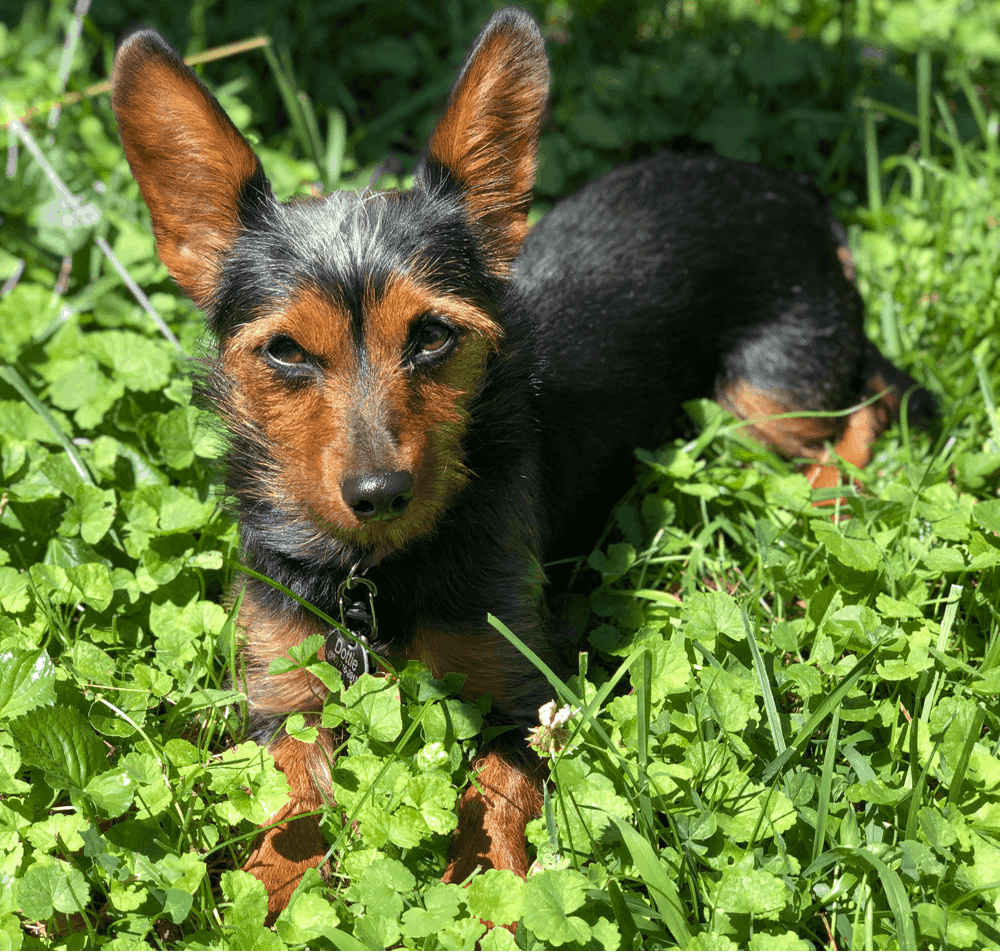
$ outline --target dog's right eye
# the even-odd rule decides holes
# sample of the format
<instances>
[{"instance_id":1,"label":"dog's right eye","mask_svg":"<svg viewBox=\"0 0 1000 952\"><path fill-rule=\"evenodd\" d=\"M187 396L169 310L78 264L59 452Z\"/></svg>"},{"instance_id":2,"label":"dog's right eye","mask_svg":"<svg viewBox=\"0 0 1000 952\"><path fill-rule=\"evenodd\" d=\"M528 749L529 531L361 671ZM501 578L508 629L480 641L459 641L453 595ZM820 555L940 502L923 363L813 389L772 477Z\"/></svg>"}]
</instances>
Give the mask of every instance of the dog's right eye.
<instances>
[{"instance_id":1,"label":"dog's right eye","mask_svg":"<svg viewBox=\"0 0 1000 952\"><path fill-rule=\"evenodd\" d=\"M269 341L262 350L262 356L274 366L284 369L294 369L307 364L308 360L306 353L294 340L286 336L279 336Z\"/></svg>"}]
</instances>

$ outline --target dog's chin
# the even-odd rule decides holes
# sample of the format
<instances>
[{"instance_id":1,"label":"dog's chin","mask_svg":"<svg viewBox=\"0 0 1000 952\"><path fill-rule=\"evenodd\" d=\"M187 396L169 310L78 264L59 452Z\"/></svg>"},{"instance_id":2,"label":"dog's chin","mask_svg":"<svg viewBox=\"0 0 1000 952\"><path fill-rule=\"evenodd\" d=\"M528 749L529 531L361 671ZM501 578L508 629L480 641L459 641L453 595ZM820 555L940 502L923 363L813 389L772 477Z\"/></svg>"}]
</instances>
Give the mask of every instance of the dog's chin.
<instances>
[{"instance_id":1,"label":"dog's chin","mask_svg":"<svg viewBox=\"0 0 1000 952\"><path fill-rule=\"evenodd\" d=\"M258 539L265 547L297 561L327 568L358 571L371 569L406 547L419 534L403 524L381 523L356 528L331 530L328 526L322 526L310 521L303 520L293 524L287 524L277 531L258 533Z\"/></svg>"},{"instance_id":2,"label":"dog's chin","mask_svg":"<svg viewBox=\"0 0 1000 952\"><path fill-rule=\"evenodd\" d=\"M441 514L442 507L415 500L405 512L395 517L363 521L348 517L353 524L344 525L344 512L338 511L328 516L317 506L306 504L299 508L299 521L308 525L312 536L316 541L325 540L327 546L339 549L342 554L340 560L349 567L358 563L365 567L370 568L409 547L412 543L434 531Z\"/></svg>"},{"instance_id":3,"label":"dog's chin","mask_svg":"<svg viewBox=\"0 0 1000 952\"><path fill-rule=\"evenodd\" d=\"M370 569L404 549L427 530L404 517L397 520L382 522L377 522L344 532L337 532L336 537L351 566L357 565L361 569Z\"/></svg>"}]
</instances>

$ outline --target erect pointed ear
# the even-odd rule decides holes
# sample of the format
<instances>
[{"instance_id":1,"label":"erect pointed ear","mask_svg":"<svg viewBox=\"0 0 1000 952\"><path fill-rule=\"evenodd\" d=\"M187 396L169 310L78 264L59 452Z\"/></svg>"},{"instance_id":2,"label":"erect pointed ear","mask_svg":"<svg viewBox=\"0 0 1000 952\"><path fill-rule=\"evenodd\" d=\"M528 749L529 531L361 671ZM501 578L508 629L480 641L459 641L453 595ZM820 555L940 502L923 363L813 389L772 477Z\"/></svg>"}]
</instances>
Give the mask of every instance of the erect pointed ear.
<instances>
[{"instance_id":1,"label":"erect pointed ear","mask_svg":"<svg viewBox=\"0 0 1000 952\"><path fill-rule=\"evenodd\" d=\"M112 104L129 165L150 210L160 258L179 285L201 309L209 308L220 277L223 258L241 232L241 206L248 201L270 200L271 193L256 155L209 91L158 33L151 30L133 34L117 50L112 79Z\"/></svg>"},{"instance_id":2,"label":"erect pointed ear","mask_svg":"<svg viewBox=\"0 0 1000 952\"><path fill-rule=\"evenodd\" d=\"M431 137L425 179L431 184L444 173L459 184L469 217L491 266L501 274L508 271L528 230L527 219L536 168L539 130L548 94L549 73L543 41L536 23L524 12L511 6L495 14L480 34L465 61L446 108Z\"/></svg>"}]
</instances>

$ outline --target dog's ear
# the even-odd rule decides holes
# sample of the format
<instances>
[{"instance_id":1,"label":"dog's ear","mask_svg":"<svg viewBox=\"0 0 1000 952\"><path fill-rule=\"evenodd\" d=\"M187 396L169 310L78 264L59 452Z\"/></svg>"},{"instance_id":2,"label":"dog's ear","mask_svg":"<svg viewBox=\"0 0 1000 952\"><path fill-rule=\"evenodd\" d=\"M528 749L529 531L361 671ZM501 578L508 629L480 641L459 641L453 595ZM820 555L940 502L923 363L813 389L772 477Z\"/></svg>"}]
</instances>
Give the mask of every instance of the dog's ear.
<instances>
[{"instance_id":1,"label":"dog's ear","mask_svg":"<svg viewBox=\"0 0 1000 952\"><path fill-rule=\"evenodd\" d=\"M179 285L201 309L210 308L220 275L223 257L236 241L241 228L241 209L246 203L270 200L271 193L257 157L212 94L157 32L149 30L132 34L117 50L112 80L112 104L129 165L150 210L160 258Z\"/></svg>"},{"instance_id":2,"label":"dog's ear","mask_svg":"<svg viewBox=\"0 0 1000 952\"><path fill-rule=\"evenodd\" d=\"M489 264L500 274L508 271L528 230L527 219L536 168L539 130L548 94L549 74L543 40L536 24L524 11L511 7L496 13L479 35L462 68L446 108L431 137L423 180L431 187L450 178L461 191L467 212Z\"/></svg>"}]
</instances>

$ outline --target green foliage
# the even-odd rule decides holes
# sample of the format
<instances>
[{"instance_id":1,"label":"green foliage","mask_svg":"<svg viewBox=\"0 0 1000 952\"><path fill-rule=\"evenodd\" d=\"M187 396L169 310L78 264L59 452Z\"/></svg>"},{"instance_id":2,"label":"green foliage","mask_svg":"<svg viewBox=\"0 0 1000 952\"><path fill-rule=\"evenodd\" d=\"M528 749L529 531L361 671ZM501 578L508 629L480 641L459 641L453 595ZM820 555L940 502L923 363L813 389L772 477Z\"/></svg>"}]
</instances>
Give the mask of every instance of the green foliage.
<instances>
[{"instance_id":1,"label":"green foliage","mask_svg":"<svg viewBox=\"0 0 1000 952\"><path fill-rule=\"evenodd\" d=\"M654 151L676 137L691 138L730 156L811 173L829 193L845 189L848 203L864 182L864 143L858 103L866 96L905 110L913 103L915 78L911 61L896 52L932 51L937 68L948 58L962 60L979 82L993 54L999 5L991 0L961 7L950 0L854 4L838 0L638 2L631 0L530 0L525 4L541 22L553 67L551 119L543 139L538 193L552 198L628 158ZM408 168L422 147L468 47L495 5L484 0L451 0L444 4L411 1L368 5L359 17L357 0L326 0L283 18L264 0L239 5L164 3L152 10L137 0L95 6L90 15L109 37L138 21L159 27L187 54L246 36L250 22L274 38L274 48L212 68L217 83L221 76L251 104L259 126L286 155L292 150L314 161L314 175L331 189L356 160L364 167ZM904 126L884 130L891 152L904 153L910 141ZM964 107L956 119L966 135L972 122Z\"/></svg>"},{"instance_id":2,"label":"green foliage","mask_svg":"<svg viewBox=\"0 0 1000 952\"><path fill-rule=\"evenodd\" d=\"M201 318L168 281L101 97L68 106L50 131L45 108L56 97L67 6L31 7L18 28L0 27L2 94L16 116L41 111L30 129L46 160L83 205L80 216L21 141L7 136L0 270L0 538L0 947L19 948L748 948L994 948L1000 890L1000 631L995 593L1000 589L1000 445L997 284L1000 259L998 115L979 60L992 60L998 3L701 2L696 3L536 5L550 40L556 98L543 142L542 191L551 194L681 133L731 153L812 171L843 199L867 193L869 207L852 210L851 238L871 333L882 349L940 396L943 420L929 436L898 428L880 442L874 464L821 507L802 475L752 442L713 404L688 406L700 435L639 456L638 486L616 509L611 536L581 565L569 613L578 623L579 674L552 692L576 711L561 735L551 735L545 813L527 829L537 860L529 879L491 870L462 887L439 882L482 712L413 664L394 681L365 678L346 691L309 643L281 666L306 666L334 689L322 722L352 729L332 776L338 804L321 819L334 856L331 883L310 872L273 929L265 929L266 897L259 881L240 871L258 826L284 804L288 785L264 750L243 742L233 613L222 596L237 537L213 490L220 445L207 416L193 405L185 361L107 260L105 241L189 354L198 354ZM485 12L470 0L432 11L419 5L313 5L309 27L244 6L225 40L266 22L279 42L265 83L242 91L256 109L282 103L289 125L260 147L282 197L321 182L361 188L390 143L415 148ZM204 46L236 8L195 4L168 25L190 24L193 46ZM71 58L73 84L111 40L91 26ZM254 116L230 85L221 98L245 130ZM296 91L305 78L327 98L315 108ZM316 729L292 716L287 730L308 743ZM102 16L147 16L127 4L94 10Z\"/></svg>"}]
</instances>

